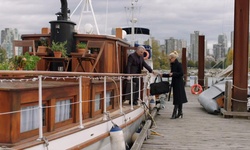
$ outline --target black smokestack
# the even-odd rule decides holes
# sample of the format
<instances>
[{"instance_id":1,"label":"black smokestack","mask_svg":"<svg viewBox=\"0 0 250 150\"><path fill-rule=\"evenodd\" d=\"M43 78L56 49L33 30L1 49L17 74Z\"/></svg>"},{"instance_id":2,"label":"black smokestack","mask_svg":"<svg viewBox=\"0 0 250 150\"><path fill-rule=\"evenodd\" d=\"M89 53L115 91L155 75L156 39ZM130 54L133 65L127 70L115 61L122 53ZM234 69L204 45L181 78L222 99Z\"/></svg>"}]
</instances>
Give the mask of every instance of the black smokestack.
<instances>
[{"instance_id":1,"label":"black smokestack","mask_svg":"<svg viewBox=\"0 0 250 150\"><path fill-rule=\"evenodd\" d=\"M68 18L68 7L67 0L61 0L61 8L62 20L67 20Z\"/></svg>"},{"instance_id":2,"label":"black smokestack","mask_svg":"<svg viewBox=\"0 0 250 150\"><path fill-rule=\"evenodd\" d=\"M51 37L50 35L51 42L52 44L52 41L58 42L62 42L67 41L67 53L69 56L71 52L75 52L75 46L76 44L74 38L74 33L75 35L74 29L75 23L68 20L68 14L69 12L68 7L67 0L60 0L61 2L61 12L56 13L57 19L56 21L50 21L51 27ZM58 71L58 64L55 62L50 70ZM71 68L68 69L71 70Z\"/></svg>"}]
</instances>

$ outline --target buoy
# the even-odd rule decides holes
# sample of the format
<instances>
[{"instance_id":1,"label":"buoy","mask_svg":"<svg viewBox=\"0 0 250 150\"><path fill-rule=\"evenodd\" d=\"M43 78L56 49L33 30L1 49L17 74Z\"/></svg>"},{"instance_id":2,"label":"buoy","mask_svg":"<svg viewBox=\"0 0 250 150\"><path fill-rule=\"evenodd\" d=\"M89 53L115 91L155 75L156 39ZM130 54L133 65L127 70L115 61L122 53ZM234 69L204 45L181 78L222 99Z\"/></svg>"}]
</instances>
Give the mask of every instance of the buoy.
<instances>
[{"instance_id":1,"label":"buoy","mask_svg":"<svg viewBox=\"0 0 250 150\"><path fill-rule=\"evenodd\" d=\"M112 126L112 127L110 131L110 135L111 147L112 150L126 150L124 137L122 129L119 126L116 125Z\"/></svg>"},{"instance_id":2,"label":"buoy","mask_svg":"<svg viewBox=\"0 0 250 150\"><path fill-rule=\"evenodd\" d=\"M146 50L143 52L146 53L146 57L145 55L144 60L147 60L149 57L149 52Z\"/></svg>"},{"instance_id":3,"label":"buoy","mask_svg":"<svg viewBox=\"0 0 250 150\"><path fill-rule=\"evenodd\" d=\"M202 86L198 84L194 84L191 88L191 93L196 95L201 93L203 90L202 91ZM197 91L197 89L198 89L198 90Z\"/></svg>"},{"instance_id":4,"label":"buoy","mask_svg":"<svg viewBox=\"0 0 250 150\"><path fill-rule=\"evenodd\" d=\"M140 128L132 135L132 139L131 139L133 143L135 142L139 135L141 131L141 128Z\"/></svg>"},{"instance_id":5,"label":"buoy","mask_svg":"<svg viewBox=\"0 0 250 150\"><path fill-rule=\"evenodd\" d=\"M155 108L155 102L153 98L152 100L151 98L150 103L149 105L151 110L153 110L154 106Z\"/></svg>"}]
</instances>

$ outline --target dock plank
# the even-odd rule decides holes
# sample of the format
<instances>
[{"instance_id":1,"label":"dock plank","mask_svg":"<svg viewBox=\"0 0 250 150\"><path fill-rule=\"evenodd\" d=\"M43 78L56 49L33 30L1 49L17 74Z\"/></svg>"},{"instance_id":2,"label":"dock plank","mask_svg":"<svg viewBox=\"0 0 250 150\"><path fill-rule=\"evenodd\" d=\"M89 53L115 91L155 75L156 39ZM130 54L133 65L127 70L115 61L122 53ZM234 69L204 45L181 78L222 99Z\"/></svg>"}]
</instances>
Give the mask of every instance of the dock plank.
<instances>
[{"instance_id":1,"label":"dock plank","mask_svg":"<svg viewBox=\"0 0 250 150\"><path fill-rule=\"evenodd\" d=\"M153 130L157 132L163 136L155 135L150 135L148 139L143 143L141 150L156 150L160 149L165 150L215 150L250 150L250 120L241 118L225 118L221 115L216 115L208 114L199 103L197 99L198 95L192 95L190 91L190 87L186 87L186 91L189 102L183 105L183 118L174 119L170 119L173 107L172 100L166 103L166 108L159 111L159 115L155 117L156 125Z\"/></svg>"}]
</instances>

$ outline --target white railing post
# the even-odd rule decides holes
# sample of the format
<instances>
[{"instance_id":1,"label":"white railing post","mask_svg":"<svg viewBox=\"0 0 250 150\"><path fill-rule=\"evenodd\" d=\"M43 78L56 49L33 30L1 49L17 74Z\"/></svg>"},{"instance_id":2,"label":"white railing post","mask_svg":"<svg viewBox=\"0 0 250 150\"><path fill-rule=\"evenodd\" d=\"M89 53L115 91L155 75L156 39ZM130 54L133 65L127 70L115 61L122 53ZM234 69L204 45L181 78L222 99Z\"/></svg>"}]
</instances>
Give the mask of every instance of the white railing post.
<instances>
[{"instance_id":1,"label":"white railing post","mask_svg":"<svg viewBox=\"0 0 250 150\"><path fill-rule=\"evenodd\" d=\"M138 100L142 101L141 100L141 90L140 92L141 88L141 77L138 78L139 82L139 84L138 93L139 91L138 96Z\"/></svg>"},{"instance_id":2,"label":"white railing post","mask_svg":"<svg viewBox=\"0 0 250 150\"><path fill-rule=\"evenodd\" d=\"M123 113L122 104L122 77L120 77L120 113L122 114Z\"/></svg>"},{"instance_id":3,"label":"white railing post","mask_svg":"<svg viewBox=\"0 0 250 150\"><path fill-rule=\"evenodd\" d=\"M104 110L103 115L104 113L103 118L103 120L107 120L107 116L106 107L106 91L107 93L106 88L106 76L104 76Z\"/></svg>"},{"instance_id":4,"label":"white railing post","mask_svg":"<svg viewBox=\"0 0 250 150\"><path fill-rule=\"evenodd\" d=\"M79 128L84 128L83 123L82 108L82 76L80 76L79 79Z\"/></svg>"},{"instance_id":5,"label":"white railing post","mask_svg":"<svg viewBox=\"0 0 250 150\"><path fill-rule=\"evenodd\" d=\"M39 117L38 115L39 119L39 139L37 140L41 140L43 137L43 119L42 114L43 116L42 111L42 75L40 75L38 76L39 82L39 90L38 88L39 92L38 90L39 94Z\"/></svg>"},{"instance_id":6,"label":"white railing post","mask_svg":"<svg viewBox=\"0 0 250 150\"><path fill-rule=\"evenodd\" d=\"M146 103L147 105L148 101L145 101L145 99L147 96L147 89L148 85L147 76L145 77L143 77L143 97L142 101ZM149 77L148 80L150 80ZM147 99L148 99L148 98L147 97Z\"/></svg>"},{"instance_id":7,"label":"white railing post","mask_svg":"<svg viewBox=\"0 0 250 150\"><path fill-rule=\"evenodd\" d=\"M134 95L133 91L134 93L133 88L133 77L131 77L130 81L131 79L131 91L130 89L131 95L131 110L133 110L133 93Z\"/></svg>"}]
</instances>

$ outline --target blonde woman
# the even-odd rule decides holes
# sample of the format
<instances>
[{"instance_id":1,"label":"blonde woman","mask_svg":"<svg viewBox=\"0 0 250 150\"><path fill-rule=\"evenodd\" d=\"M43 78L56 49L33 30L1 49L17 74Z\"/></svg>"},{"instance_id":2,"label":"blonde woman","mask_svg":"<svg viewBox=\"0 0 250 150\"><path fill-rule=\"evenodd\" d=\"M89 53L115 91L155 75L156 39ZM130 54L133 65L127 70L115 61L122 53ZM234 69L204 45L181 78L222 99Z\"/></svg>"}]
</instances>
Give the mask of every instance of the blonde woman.
<instances>
[{"instance_id":1,"label":"blonde woman","mask_svg":"<svg viewBox=\"0 0 250 150\"><path fill-rule=\"evenodd\" d=\"M182 119L183 115L182 108L183 103L187 103L187 99L185 91L183 77L183 72L182 65L177 59L179 55L178 54L176 51L169 53L169 58L171 66L171 70L169 74L161 74L162 77L172 77L172 81L171 85L173 89L173 103L174 107L171 119L175 119L181 117ZM177 112L178 109L178 114Z\"/></svg>"}]
</instances>

